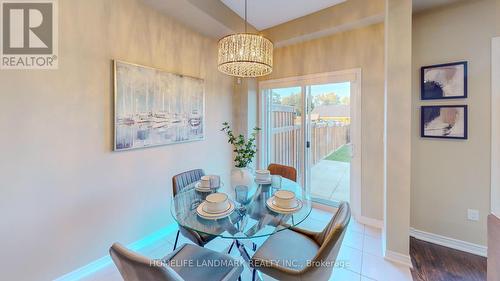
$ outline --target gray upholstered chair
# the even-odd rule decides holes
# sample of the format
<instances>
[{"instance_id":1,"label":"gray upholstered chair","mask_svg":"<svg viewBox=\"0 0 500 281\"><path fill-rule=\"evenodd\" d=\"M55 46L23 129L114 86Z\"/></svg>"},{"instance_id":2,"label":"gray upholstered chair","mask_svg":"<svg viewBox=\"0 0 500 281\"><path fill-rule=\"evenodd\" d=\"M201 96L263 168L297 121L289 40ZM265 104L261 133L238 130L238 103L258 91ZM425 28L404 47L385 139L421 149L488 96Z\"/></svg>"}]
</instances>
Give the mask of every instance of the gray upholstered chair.
<instances>
[{"instance_id":1,"label":"gray upholstered chair","mask_svg":"<svg viewBox=\"0 0 500 281\"><path fill-rule=\"evenodd\" d=\"M279 280L328 280L331 274L349 222L351 214L349 204L342 201L336 214L322 232L314 232L296 228L284 230L270 236L252 257L251 264L254 268L253 274L255 279L256 269L267 275Z\"/></svg>"},{"instance_id":2,"label":"gray upholstered chair","mask_svg":"<svg viewBox=\"0 0 500 281\"><path fill-rule=\"evenodd\" d=\"M174 196L180 192L185 188L198 181L205 175L204 171L201 169L196 169L185 172L179 174L172 177L173 195ZM179 229L177 233L173 249L175 250L178 242L179 235L181 232L183 236L200 246L203 247L209 242L217 237L215 236L197 232L179 225Z\"/></svg>"},{"instance_id":3,"label":"gray upholstered chair","mask_svg":"<svg viewBox=\"0 0 500 281\"><path fill-rule=\"evenodd\" d=\"M213 281L232 281L239 280L243 267L237 261L226 255L194 245L189 244L185 244L161 260L152 260L130 251L120 244L116 243L110 249L110 254L114 262L125 281L190 281L194 280ZM221 266L215 267L205 261L220 261Z\"/></svg>"}]
</instances>

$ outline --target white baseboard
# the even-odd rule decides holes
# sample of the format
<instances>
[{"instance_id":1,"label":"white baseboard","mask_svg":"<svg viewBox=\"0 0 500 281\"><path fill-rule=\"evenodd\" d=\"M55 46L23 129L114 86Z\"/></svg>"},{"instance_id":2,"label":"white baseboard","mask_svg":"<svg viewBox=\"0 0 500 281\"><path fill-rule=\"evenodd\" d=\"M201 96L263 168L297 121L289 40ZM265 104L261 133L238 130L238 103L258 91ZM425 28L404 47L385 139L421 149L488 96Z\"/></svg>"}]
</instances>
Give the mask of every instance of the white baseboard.
<instances>
[{"instance_id":1,"label":"white baseboard","mask_svg":"<svg viewBox=\"0 0 500 281\"><path fill-rule=\"evenodd\" d=\"M376 228L381 229L383 228L383 221L359 215L354 215L355 219L360 223L366 225Z\"/></svg>"},{"instance_id":2,"label":"white baseboard","mask_svg":"<svg viewBox=\"0 0 500 281\"><path fill-rule=\"evenodd\" d=\"M413 268L410 256L409 255L405 255L395 252L388 250L386 250L385 253L384 258L387 260L407 266L410 268Z\"/></svg>"},{"instance_id":3,"label":"white baseboard","mask_svg":"<svg viewBox=\"0 0 500 281\"><path fill-rule=\"evenodd\" d=\"M436 234L430 233L412 228L410 230L410 236L411 236L417 239L436 244L450 248L473 254L485 257L487 257L487 247L485 246L472 243L452 238Z\"/></svg>"},{"instance_id":4,"label":"white baseboard","mask_svg":"<svg viewBox=\"0 0 500 281\"><path fill-rule=\"evenodd\" d=\"M90 263L72 271L60 277L55 279L54 281L78 281L85 278L106 267L112 264L112 260L109 254L91 262ZM164 228L157 231L137 241L127 245L126 247L133 251L139 251L143 249L152 245L157 242L165 239L169 235L175 232L178 228L177 223L172 223ZM107 248L105 251L107 252Z\"/></svg>"},{"instance_id":5,"label":"white baseboard","mask_svg":"<svg viewBox=\"0 0 500 281\"><path fill-rule=\"evenodd\" d=\"M410 268L413 268L410 256L409 255L405 255L395 252L389 250L385 250L384 258L392 262L398 263L406 266ZM370 226L375 228L382 229L384 224L383 220L379 220L363 216L355 215L354 214L355 219L360 223L364 225Z\"/></svg>"}]
</instances>

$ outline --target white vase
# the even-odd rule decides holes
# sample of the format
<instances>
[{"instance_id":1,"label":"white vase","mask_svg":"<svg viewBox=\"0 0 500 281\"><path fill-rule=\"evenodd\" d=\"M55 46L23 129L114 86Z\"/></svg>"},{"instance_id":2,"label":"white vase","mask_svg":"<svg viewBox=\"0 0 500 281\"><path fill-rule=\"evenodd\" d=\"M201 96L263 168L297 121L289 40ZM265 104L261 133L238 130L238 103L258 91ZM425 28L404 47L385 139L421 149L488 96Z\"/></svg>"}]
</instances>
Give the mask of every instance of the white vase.
<instances>
[{"instance_id":1,"label":"white vase","mask_svg":"<svg viewBox=\"0 0 500 281\"><path fill-rule=\"evenodd\" d=\"M231 172L231 186L233 189L237 186L240 185L244 185L249 187L253 184L254 178L253 174L249 168L233 168Z\"/></svg>"}]
</instances>

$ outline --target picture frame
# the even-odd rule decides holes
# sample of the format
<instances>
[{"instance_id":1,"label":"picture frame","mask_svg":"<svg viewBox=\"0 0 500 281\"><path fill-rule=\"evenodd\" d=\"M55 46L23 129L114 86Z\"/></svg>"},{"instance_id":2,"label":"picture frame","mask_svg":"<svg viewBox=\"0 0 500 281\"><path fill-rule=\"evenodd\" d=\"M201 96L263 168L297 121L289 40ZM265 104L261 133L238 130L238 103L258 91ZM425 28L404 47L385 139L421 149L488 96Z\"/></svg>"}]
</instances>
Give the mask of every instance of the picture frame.
<instances>
[{"instance_id":1,"label":"picture frame","mask_svg":"<svg viewBox=\"0 0 500 281\"><path fill-rule=\"evenodd\" d=\"M450 63L427 66L421 67L421 100L435 100L458 99L465 99L468 95L468 61L461 61Z\"/></svg>"},{"instance_id":2,"label":"picture frame","mask_svg":"<svg viewBox=\"0 0 500 281\"><path fill-rule=\"evenodd\" d=\"M464 140L468 139L468 105L435 105L431 106L421 106L421 138L458 139Z\"/></svg>"},{"instance_id":3,"label":"picture frame","mask_svg":"<svg viewBox=\"0 0 500 281\"><path fill-rule=\"evenodd\" d=\"M205 140L205 83L203 79L169 72L164 70L118 60L113 60L114 82L114 138L113 151L121 151Z\"/></svg>"}]
</instances>

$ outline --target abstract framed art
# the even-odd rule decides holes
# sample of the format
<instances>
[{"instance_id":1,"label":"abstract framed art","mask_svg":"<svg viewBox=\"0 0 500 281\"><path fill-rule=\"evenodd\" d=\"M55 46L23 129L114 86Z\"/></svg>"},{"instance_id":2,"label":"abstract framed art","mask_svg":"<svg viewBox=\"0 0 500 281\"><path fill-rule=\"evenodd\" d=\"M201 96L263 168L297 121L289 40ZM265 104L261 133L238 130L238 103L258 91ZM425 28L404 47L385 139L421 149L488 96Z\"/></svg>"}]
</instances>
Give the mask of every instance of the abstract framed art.
<instances>
[{"instance_id":1,"label":"abstract framed art","mask_svg":"<svg viewBox=\"0 0 500 281\"><path fill-rule=\"evenodd\" d=\"M204 80L187 76L175 74L153 68L114 60L114 150L118 151L186 142L204 140L205 106Z\"/></svg>"},{"instance_id":2,"label":"abstract framed art","mask_svg":"<svg viewBox=\"0 0 500 281\"><path fill-rule=\"evenodd\" d=\"M425 66L421 68L421 99L424 100L451 99L467 98L467 89L468 63L464 60L463 62L459 62L429 66Z\"/></svg>"},{"instance_id":3,"label":"abstract framed art","mask_svg":"<svg viewBox=\"0 0 500 281\"><path fill-rule=\"evenodd\" d=\"M426 138L462 139L468 139L468 105L438 105L436 106L421 106L421 137Z\"/></svg>"}]
</instances>

